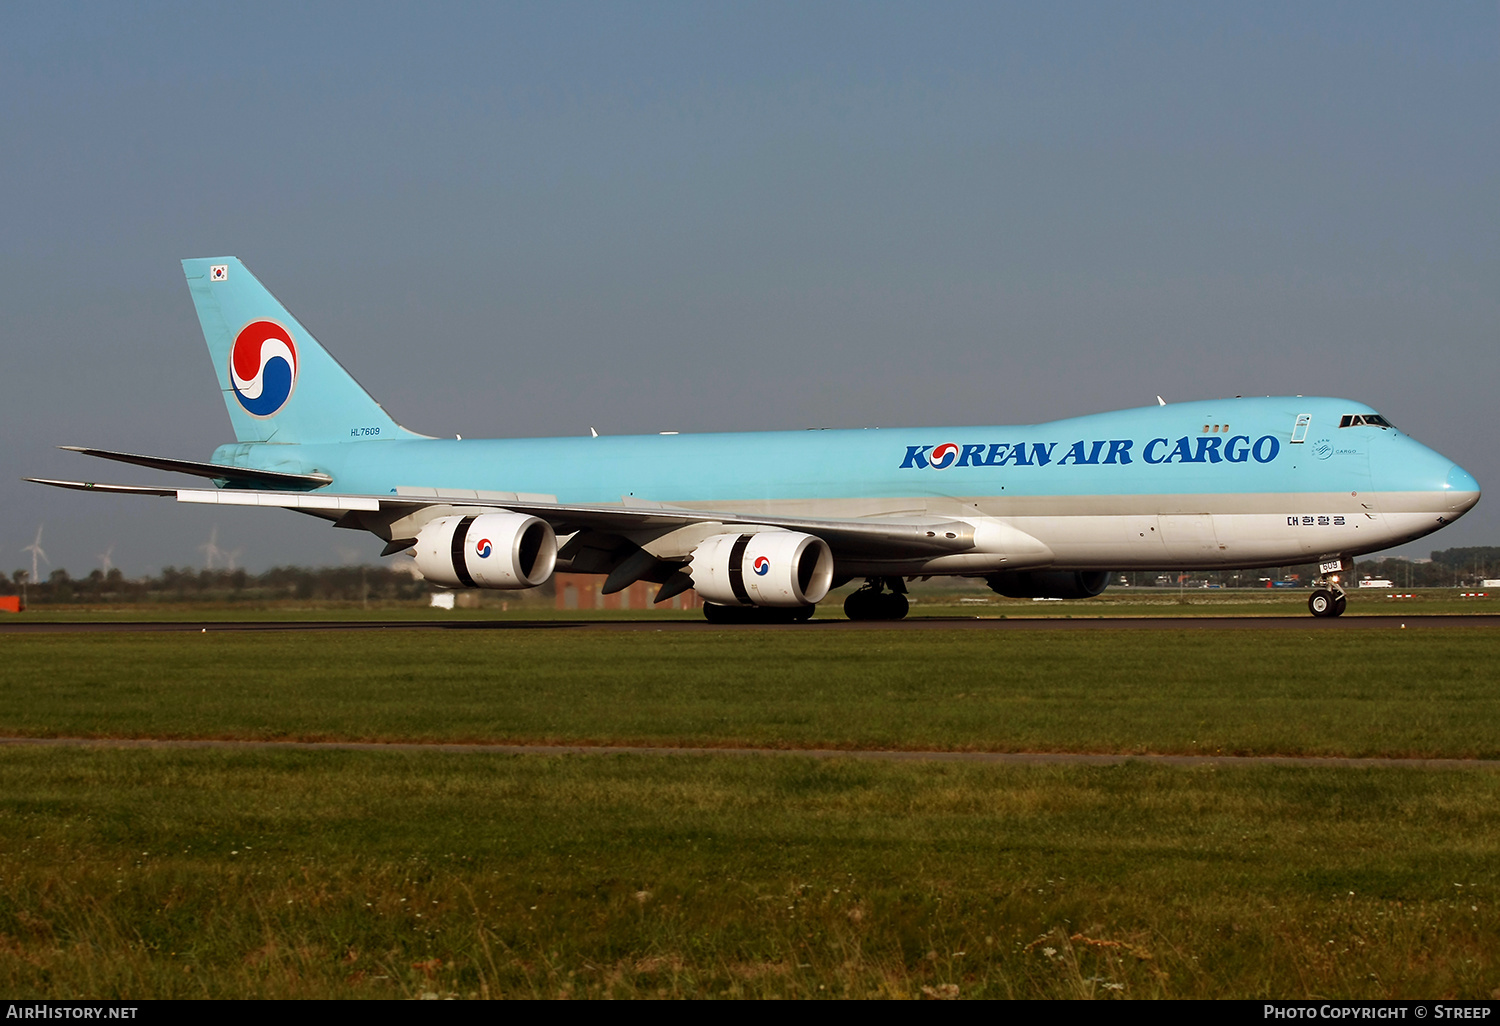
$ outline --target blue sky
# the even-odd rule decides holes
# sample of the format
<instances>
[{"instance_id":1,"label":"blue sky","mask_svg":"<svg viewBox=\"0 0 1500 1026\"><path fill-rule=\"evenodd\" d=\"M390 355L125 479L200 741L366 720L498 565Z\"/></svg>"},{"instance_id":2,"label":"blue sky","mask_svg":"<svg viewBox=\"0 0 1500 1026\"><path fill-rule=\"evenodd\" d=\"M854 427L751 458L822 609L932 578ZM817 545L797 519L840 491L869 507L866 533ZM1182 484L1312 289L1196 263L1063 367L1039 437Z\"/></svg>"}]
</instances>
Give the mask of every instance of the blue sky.
<instances>
[{"instance_id":1,"label":"blue sky","mask_svg":"<svg viewBox=\"0 0 1500 1026\"><path fill-rule=\"evenodd\" d=\"M54 4L0 8L0 307L5 313L0 399L0 568L19 567L38 523L53 563L84 574L108 546L127 573L198 564L210 530L248 566L373 561L380 543L288 514L236 513L56 492L18 482L24 474L143 480L50 448L68 442L204 459L230 431L177 262L182 256L239 255L399 420L420 432L488 436L1024 422L1176 399L1271 393L1335 394L1364 400L1492 485L1500 479L1491 420L1500 354L1500 6L1444 4ZM1500 542L1500 504L1489 498L1461 523L1406 550Z\"/></svg>"}]
</instances>

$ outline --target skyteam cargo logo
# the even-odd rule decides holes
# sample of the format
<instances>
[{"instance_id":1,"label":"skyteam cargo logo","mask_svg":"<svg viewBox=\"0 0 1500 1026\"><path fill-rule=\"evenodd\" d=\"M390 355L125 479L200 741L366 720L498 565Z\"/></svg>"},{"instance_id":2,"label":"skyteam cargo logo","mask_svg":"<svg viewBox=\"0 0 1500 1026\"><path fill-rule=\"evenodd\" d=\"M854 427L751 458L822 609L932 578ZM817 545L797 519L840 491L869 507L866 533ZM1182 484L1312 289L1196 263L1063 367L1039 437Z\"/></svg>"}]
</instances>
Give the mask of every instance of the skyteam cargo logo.
<instances>
[{"instance_id":1,"label":"skyteam cargo logo","mask_svg":"<svg viewBox=\"0 0 1500 1026\"><path fill-rule=\"evenodd\" d=\"M481 558L488 558L492 553L492 544L490 539L486 538L481 538L476 545L476 554Z\"/></svg>"},{"instance_id":2,"label":"skyteam cargo logo","mask_svg":"<svg viewBox=\"0 0 1500 1026\"><path fill-rule=\"evenodd\" d=\"M756 558L753 563L753 571L756 575L764 577L769 572L770 566L770 561L766 556L762 555Z\"/></svg>"},{"instance_id":3,"label":"skyteam cargo logo","mask_svg":"<svg viewBox=\"0 0 1500 1026\"><path fill-rule=\"evenodd\" d=\"M268 418L279 412L290 398L297 380L298 366L296 346L288 331L280 325L268 320L255 320L244 326L235 339L230 351L230 378L236 397L247 413L259 418Z\"/></svg>"}]
</instances>

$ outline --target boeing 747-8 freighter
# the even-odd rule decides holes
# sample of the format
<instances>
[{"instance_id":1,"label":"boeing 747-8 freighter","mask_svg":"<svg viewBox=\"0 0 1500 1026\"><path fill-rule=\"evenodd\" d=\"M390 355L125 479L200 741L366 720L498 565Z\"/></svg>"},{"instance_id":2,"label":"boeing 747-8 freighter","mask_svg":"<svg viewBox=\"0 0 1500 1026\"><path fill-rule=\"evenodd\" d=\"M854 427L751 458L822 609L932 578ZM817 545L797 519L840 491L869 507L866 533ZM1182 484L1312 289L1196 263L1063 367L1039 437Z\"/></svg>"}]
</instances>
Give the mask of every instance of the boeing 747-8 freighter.
<instances>
[{"instance_id":1,"label":"boeing 747-8 freighter","mask_svg":"<svg viewBox=\"0 0 1500 1026\"><path fill-rule=\"evenodd\" d=\"M1455 520L1479 501L1480 485L1463 467L1404 434L1364 403L1335 398L1267 397L1176 403L1029 425L490 440L436 439L398 425L235 257L185 260L184 270L236 435L204 463L77 447L82 453L208 479L207 487L160 487L45 480L62 487L174 497L180 502L288 508L381 537L387 555L411 550L425 578L451 588L526 589L542 584L557 570L605 575L605 593L645 580L658 583L657 602L695 588L711 621L806 619L832 587L863 578L844 606L852 619L897 619L907 613L905 581L934 574L982 578L1002 596L1080 598L1100 594L1112 572L1131 569L1246 568L1314 562L1321 569L1308 605L1315 616L1338 616L1346 606L1340 578L1356 556L1419 538Z\"/></svg>"}]
</instances>

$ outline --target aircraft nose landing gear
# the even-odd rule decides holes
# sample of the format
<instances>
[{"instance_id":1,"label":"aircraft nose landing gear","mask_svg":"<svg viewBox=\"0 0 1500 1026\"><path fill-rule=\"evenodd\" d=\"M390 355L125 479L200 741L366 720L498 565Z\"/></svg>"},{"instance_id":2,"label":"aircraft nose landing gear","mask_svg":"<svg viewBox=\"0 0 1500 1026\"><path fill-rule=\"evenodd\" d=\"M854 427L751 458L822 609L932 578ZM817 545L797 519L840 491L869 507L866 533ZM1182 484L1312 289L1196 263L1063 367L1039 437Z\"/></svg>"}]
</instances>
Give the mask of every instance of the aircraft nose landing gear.
<instances>
[{"instance_id":1,"label":"aircraft nose landing gear","mask_svg":"<svg viewBox=\"0 0 1500 1026\"><path fill-rule=\"evenodd\" d=\"M1344 613L1347 602L1346 594L1336 578L1320 579L1314 581L1314 589L1308 601L1308 609L1314 617L1337 617Z\"/></svg>"},{"instance_id":2,"label":"aircraft nose landing gear","mask_svg":"<svg viewBox=\"0 0 1500 1026\"><path fill-rule=\"evenodd\" d=\"M1341 616L1345 611L1347 600L1345 590L1341 587L1339 573L1355 569L1352 558L1341 556L1335 559L1325 557L1318 565L1319 575L1313 582L1313 591L1308 600L1308 608L1312 615L1320 618Z\"/></svg>"},{"instance_id":3,"label":"aircraft nose landing gear","mask_svg":"<svg viewBox=\"0 0 1500 1026\"><path fill-rule=\"evenodd\" d=\"M909 606L904 582L900 577L888 578L868 578L866 584L848 596L844 604L845 615L851 620L901 620L908 614Z\"/></svg>"}]
</instances>

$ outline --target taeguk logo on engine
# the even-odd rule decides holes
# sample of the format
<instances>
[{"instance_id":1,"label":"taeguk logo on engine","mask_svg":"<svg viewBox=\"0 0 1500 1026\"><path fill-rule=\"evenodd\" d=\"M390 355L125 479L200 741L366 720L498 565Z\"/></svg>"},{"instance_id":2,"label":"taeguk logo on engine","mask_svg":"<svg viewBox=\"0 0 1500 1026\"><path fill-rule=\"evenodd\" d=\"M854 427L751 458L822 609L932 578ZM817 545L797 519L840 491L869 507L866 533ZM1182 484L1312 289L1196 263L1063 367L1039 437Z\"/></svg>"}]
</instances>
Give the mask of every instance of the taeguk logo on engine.
<instances>
[{"instance_id":1,"label":"taeguk logo on engine","mask_svg":"<svg viewBox=\"0 0 1500 1026\"><path fill-rule=\"evenodd\" d=\"M488 558L492 552L492 544L490 539L486 538L481 538L476 545L476 553L481 558Z\"/></svg>"},{"instance_id":2,"label":"taeguk logo on engine","mask_svg":"<svg viewBox=\"0 0 1500 1026\"><path fill-rule=\"evenodd\" d=\"M754 561L753 566L753 571L756 575L764 577L769 571L770 567L770 561L766 556L762 555L757 557Z\"/></svg>"},{"instance_id":3,"label":"taeguk logo on engine","mask_svg":"<svg viewBox=\"0 0 1500 1026\"><path fill-rule=\"evenodd\" d=\"M283 408L293 392L298 374L298 362L296 346L289 332L280 325L268 320L255 320L244 326L235 339L230 351L230 378L237 399L246 412L258 418L272 417Z\"/></svg>"}]
</instances>

